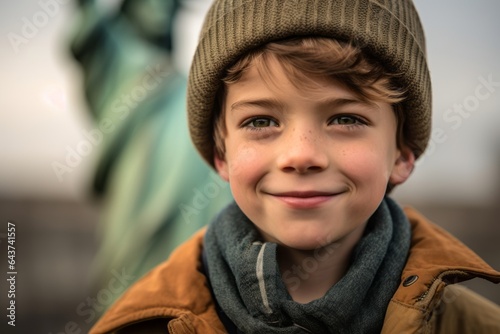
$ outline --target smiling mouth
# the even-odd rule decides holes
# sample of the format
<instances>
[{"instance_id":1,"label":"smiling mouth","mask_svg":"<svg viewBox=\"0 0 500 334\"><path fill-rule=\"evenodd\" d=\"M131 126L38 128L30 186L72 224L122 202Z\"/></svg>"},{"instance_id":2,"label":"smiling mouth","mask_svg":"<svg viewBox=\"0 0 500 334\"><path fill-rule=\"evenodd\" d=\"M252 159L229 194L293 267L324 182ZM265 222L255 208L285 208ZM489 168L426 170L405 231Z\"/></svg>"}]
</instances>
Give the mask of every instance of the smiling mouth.
<instances>
[{"instance_id":1,"label":"smiling mouth","mask_svg":"<svg viewBox=\"0 0 500 334\"><path fill-rule=\"evenodd\" d=\"M281 201L291 208L302 209L307 209L319 207L323 204L329 201L333 198L343 193L342 192L336 193L329 192L309 191L301 191L299 192L295 191L293 192L287 192L271 194L272 196Z\"/></svg>"}]
</instances>

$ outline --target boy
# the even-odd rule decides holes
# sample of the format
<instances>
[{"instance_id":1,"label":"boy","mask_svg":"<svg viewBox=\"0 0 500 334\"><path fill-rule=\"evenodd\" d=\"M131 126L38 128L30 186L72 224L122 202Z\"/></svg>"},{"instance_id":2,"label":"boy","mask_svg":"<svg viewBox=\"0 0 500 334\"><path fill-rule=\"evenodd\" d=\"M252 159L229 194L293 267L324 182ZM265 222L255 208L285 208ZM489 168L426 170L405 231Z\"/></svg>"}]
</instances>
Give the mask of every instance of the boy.
<instances>
[{"instance_id":1,"label":"boy","mask_svg":"<svg viewBox=\"0 0 500 334\"><path fill-rule=\"evenodd\" d=\"M500 275L459 242L411 209L403 210L386 195L410 176L416 159L423 153L429 138L431 113L430 81L425 58L424 39L418 16L411 1L221 0L215 2L207 15L191 70L188 88L188 108L191 136L199 152L230 186L236 203L226 208L212 224L178 249L166 263L151 272L124 296L93 329L93 333L119 332L222 333L493 333L500 332L500 311L497 306L466 290L449 284L479 277L498 283Z\"/></svg>"}]
</instances>

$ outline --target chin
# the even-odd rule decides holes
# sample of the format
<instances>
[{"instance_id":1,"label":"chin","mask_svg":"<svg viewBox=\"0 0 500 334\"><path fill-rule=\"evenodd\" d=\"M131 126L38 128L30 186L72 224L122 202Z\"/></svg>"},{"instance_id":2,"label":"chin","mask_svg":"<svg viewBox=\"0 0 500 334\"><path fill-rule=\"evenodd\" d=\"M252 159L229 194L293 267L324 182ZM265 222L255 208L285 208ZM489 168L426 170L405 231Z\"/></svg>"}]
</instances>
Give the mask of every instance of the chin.
<instances>
[{"instance_id":1,"label":"chin","mask_svg":"<svg viewBox=\"0 0 500 334\"><path fill-rule=\"evenodd\" d=\"M326 239L324 233L312 234L305 235L304 233L297 233L299 234L283 236L278 242L279 245L284 246L288 248L305 251L310 251L318 249L323 247L329 244Z\"/></svg>"}]
</instances>

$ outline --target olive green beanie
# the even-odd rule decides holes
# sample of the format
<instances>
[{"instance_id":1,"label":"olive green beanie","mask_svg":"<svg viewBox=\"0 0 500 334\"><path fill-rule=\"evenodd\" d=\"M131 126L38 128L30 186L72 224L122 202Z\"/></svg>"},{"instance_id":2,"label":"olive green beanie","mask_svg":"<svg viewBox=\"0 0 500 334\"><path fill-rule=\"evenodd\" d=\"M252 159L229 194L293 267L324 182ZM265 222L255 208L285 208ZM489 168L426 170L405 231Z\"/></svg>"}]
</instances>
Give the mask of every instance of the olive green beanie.
<instances>
[{"instance_id":1,"label":"olive green beanie","mask_svg":"<svg viewBox=\"0 0 500 334\"><path fill-rule=\"evenodd\" d=\"M431 124L431 88L430 77L426 61L425 40L423 29L416 10L411 0L215 0L206 16L191 67L188 82L187 103L190 134L194 144L205 160L213 167L214 147L213 131L214 103L216 94L222 84L221 80L227 68L248 51L273 41L301 36L318 36L353 42L381 63L389 73L400 73L399 82L407 91L407 98L403 103L406 120L403 136L416 144L415 155L420 156L426 147L430 136Z\"/></svg>"}]
</instances>

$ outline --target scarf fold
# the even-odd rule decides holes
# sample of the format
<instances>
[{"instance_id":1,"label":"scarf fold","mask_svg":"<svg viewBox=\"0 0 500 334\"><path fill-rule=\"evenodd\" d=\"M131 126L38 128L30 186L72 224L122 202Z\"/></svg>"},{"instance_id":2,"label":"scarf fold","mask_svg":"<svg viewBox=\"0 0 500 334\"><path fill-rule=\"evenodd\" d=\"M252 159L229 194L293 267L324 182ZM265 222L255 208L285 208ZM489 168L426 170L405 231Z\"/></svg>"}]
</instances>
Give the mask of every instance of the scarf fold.
<instances>
[{"instance_id":1,"label":"scarf fold","mask_svg":"<svg viewBox=\"0 0 500 334\"><path fill-rule=\"evenodd\" d=\"M292 300L284 284L277 261L277 243L262 242L260 235L249 219L244 215L235 203L224 209L207 230L204 243L209 276L215 297L223 311L243 333L380 333L388 304L400 282L400 277L406 261L410 246L410 225L402 209L390 198L386 197L369 220L362 238L354 249L351 264L346 274L322 297L303 305Z\"/></svg>"}]
</instances>

